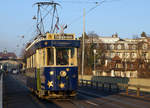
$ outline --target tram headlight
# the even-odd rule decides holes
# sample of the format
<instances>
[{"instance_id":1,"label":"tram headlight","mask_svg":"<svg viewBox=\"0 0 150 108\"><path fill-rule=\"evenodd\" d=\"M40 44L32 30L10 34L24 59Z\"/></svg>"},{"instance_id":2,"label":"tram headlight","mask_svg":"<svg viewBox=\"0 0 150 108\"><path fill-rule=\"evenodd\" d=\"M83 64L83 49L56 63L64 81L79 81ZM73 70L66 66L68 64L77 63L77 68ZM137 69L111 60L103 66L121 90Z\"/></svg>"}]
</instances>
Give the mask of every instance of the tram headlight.
<instances>
[{"instance_id":1,"label":"tram headlight","mask_svg":"<svg viewBox=\"0 0 150 108\"><path fill-rule=\"evenodd\" d=\"M60 74L61 77L65 77L67 75L66 71L61 71Z\"/></svg>"},{"instance_id":2,"label":"tram headlight","mask_svg":"<svg viewBox=\"0 0 150 108\"><path fill-rule=\"evenodd\" d=\"M50 71L50 75L54 75L54 71Z\"/></svg>"},{"instance_id":3,"label":"tram headlight","mask_svg":"<svg viewBox=\"0 0 150 108\"><path fill-rule=\"evenodd\" d=\"M60 83L59 86L60 88L64 88L65 86L65 84L64 83Z\"/></svg>"}]
</instances>

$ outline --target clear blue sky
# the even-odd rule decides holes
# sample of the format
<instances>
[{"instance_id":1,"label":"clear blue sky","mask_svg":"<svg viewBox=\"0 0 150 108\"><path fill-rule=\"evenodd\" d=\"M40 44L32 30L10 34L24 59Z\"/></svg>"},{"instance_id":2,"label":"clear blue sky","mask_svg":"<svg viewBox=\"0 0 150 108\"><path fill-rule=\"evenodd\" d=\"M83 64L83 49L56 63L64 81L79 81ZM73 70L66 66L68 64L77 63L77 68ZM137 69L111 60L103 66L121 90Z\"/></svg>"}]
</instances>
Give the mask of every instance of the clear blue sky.
<instances>
[{"instance_id":1,"label":"clear blue sky","mask_svg":"<svg viewBox=\"0 0 150 108\"><path fill-rule=\"evenodd\" d=\"M96 8L88 14L86 16L86 32L93 31L94 31L98 34L104 36L111 36L112 34L117 32L121 38L132 38L133 35L140 35L141 32L144 31L148 34L150 34L150 0L118 0L112 1L114 0L107 0L111 2L106 2ZM31 39L35 33L35 21L31 19L36 14L37 8L32 5L36 2L41 1L43 0L1 0L0 7L0 35L1 39L0 40L0 51L3 51L5 47L6 48L11 52L16 51L17 55L19 55L19 53L22 47L23 47L23 43L25 43ZM60 20L61 24L71 24L67 29L65 32L71 33L75 33L79 37L82 33L83 29L83 18L76 20L74 20L83 15L83 8L85 8L86 12L90 9L96 5L93 3L82 3L84 1L90 1L88 2L97 1L103 1L101 0L54 0L57 1L83 1L80 3L72 2L58 2L61 4L61 8L59 8L59 12ZM23 40L21 37L23 34L25 37ZM19 45L19 47L16 46Z\"/></svg>"}]
</instances>

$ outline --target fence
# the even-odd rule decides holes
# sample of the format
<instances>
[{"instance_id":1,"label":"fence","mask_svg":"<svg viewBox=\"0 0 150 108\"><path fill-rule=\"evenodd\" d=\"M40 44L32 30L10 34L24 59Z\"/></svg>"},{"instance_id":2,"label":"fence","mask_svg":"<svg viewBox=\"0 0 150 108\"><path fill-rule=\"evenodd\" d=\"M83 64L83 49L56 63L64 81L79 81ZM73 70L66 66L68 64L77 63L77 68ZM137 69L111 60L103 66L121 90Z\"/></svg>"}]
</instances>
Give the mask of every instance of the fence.
<instances>
[{"instance_id":1,"label":"fence","mask_svg":"<svg viewBox=\"0 0 150 108\"><path fill-rule=\"evenodd\" d=\"M88 75L84 75L82 79L81 75L79 75L79 81L80 79L87 80L98 81L104 83L111 83L109 82L113 83L122 84L137 85L145 86L145 87L150 85L150 79L148 78L133 78L121 77L117 77L103 76L96 76ZM150 89L148 88L142 88L139 90L146 92L150 92ZM129 89L134 90L136 90L136 88L131 86L129 86Z\"/></svg>"},{"instance_id":2,"label":"fence","mask_svg":"<svg viewBox=\"0 0 150 108\"><path fill-rule=\"evenodd\" d=\"M126 95L129 95L129 87L134 87L136 91L136 96L140 97L138 96L140 96L140 92L141 88L148 89L150 89L150 86L135 85L128 84L114 83L102 82L98 81L86 80L80 80L79 84L81 85L79 86L83 86L95 88L99 89L99 88L104 91L105 90L109 91L107 92L117 91L115 92L120 92L121 90L125 90Z\"/></svg>"}]
</instances>

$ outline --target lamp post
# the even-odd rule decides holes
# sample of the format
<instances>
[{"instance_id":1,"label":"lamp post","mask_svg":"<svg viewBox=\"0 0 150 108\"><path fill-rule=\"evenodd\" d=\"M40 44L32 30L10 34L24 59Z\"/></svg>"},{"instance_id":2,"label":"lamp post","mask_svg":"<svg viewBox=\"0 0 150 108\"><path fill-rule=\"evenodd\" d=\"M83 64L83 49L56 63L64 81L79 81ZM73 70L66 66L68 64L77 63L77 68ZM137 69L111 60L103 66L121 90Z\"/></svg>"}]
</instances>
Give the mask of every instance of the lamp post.
<instances>
[{"instance_id":1,"label":"lamp post","mask_svg":"<svg viewBox=\"0 0 150 108\"><path fill-rule=\"evenodd\" d=\"M85 9L82 11L84 11L83 14L83 31L82 42L83 40L82 45L82 65L81 78L83 81L84 69L84 55L85 51L84 53L85 47L84 43L85 45Z\"/></svg>"},{"instance_id":2,"label":"lamp post","mask_svg":"<svg viewBox=\"0 0 150 108\"><path fill-rule=\"evenodd\" d=\"M94 69L93 74L94 76L96 72L95 67L96 67L95 63L96 59L95 61L96 52L96 49L93 50L94 56Z\"/></svg>"}]
</instances>

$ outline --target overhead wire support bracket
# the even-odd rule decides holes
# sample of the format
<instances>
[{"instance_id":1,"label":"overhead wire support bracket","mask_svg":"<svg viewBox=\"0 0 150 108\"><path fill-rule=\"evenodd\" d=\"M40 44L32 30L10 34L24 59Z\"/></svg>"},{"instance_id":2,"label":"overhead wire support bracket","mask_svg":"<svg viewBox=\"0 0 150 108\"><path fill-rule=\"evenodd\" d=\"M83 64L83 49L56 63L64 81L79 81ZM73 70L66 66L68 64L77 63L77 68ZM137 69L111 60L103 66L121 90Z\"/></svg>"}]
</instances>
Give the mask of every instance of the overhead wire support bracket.
<instances>
[{"instance_id":1,"label":"overhead wire support bracket","mask_svg":"<svg viewBox=\"0 0 150 108\"><path fill-rule=\"evenodd\" d=\"M60 4L52 1L53 2L38 2L33 5L59 5L60 7Z\"/></svg>"}]
</instances>

